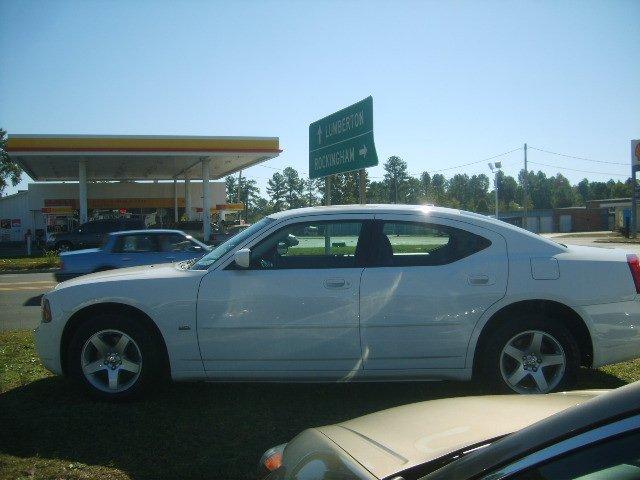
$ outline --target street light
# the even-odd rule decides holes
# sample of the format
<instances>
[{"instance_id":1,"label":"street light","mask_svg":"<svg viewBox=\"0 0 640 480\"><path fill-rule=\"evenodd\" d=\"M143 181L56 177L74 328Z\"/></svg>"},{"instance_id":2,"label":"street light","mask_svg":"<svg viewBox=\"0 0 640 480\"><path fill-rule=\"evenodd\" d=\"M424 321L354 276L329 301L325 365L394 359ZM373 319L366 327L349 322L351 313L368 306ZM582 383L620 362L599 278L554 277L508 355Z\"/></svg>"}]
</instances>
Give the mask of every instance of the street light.
<instances>
[{"instance_id":1,"label":"street light","mask_svg":"<svg viewBox=\"0 0 640 480\"><path fill-rule=\"evenodd\" d=\"M495 218L498 219L498 180L497 175L502 166L501 161L493 162L488 163L488 165L494 175L494 181L495 201Z\"/></svg>"}]
</instances>

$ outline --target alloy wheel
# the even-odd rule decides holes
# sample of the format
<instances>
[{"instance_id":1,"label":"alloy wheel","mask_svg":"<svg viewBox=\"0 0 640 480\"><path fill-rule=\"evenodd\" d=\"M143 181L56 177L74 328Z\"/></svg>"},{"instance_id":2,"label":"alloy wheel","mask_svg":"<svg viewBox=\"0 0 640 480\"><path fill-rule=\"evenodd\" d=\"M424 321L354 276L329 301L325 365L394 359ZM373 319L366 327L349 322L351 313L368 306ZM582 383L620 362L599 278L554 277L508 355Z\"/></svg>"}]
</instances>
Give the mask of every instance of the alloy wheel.
<instances>
[{"instance_id":1,"label":"alloy wheel","mask_svg":"<svg viewBox=\"0 0 640 480\"><path fill-rule=\"evenodd\" d=\"M112 394L122 392L132 387L139 378L142 368L142 356L141 351L136 342L124 332L116 330L103 330L93 334L84 344L81 354L81 363L83 375L92 386L101 391Z\"/></svg>"},{"instance_id":2,"label":"alloy wheel","mask_svg":"<svg viewBox=\"0 0 640 480\"><path fill-rule=\"evenodd\" d=\"M500 369L504 382L514 391L518 393L548 393L558 386L564 375L567 363L566 355L558 340L548 333L540 330L530 330L517 334L508 341L502 350L500 356Z\"/></svg>"}]
</instances>

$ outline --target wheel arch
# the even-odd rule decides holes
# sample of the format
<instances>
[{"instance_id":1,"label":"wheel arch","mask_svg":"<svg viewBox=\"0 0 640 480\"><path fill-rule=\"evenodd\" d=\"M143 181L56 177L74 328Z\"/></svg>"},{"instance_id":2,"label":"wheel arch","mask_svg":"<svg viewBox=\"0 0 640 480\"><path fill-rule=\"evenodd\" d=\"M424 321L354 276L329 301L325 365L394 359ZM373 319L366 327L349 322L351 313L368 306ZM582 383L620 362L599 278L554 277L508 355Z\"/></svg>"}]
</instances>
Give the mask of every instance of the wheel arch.
<instances>
[{"instance_id":1,"label":"wheel arch","mask_svg":"<svg viewBox=\"0 0 640 480\"><path fill-rule=\"evenodd\" d=\"M593 360L593 344L591 335L586 322L574 309L559 301L546 299L528 299L511 303L502 307L492 314L482 327L474 347L471 351L473 358L472 368L474 376L479 370L483 351L492 332L509 321L510 317L523 313L535 312L562 321L564 325L575 337L580 353L580 364L587 367L591 367Z\"/></svg>"},{"instance_id":2,"label":"wheel arch","mask_svg":"<svg viewBox=\"0 0 640 480\"><path fill-rule=\"evenodd\" d=\"M106 302L102 303L97 303L86 306L77 311L70 317L65 326L61 337L60 346L60 358L63 375L67 375L67 354L70 342L81 323L95 314L111 313L114 314L125 314L138 320L149 333L154 336L159 343L164 363L163 368L166 375L170 376L170 364L168 352L165 340L160 330L154 321L143 311L133 306L122 303L114 302Z\"/></svg>"}]
</instances>

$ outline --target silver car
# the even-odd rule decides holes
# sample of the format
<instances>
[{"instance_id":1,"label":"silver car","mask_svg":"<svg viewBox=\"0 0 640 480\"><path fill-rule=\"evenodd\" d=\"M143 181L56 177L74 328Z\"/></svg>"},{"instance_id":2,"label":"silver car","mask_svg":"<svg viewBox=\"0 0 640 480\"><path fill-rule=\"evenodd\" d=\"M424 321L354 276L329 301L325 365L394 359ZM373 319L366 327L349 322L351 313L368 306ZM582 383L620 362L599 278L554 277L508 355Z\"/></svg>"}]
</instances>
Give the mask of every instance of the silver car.
<instances>
[{"instance_id":1,"label":"silver car","mask_svg":"<svg viewBox=\"0 0 640 480\"><path fill-rule=\"evenodd\" d=\"M640 480L640 381L613 391L582 391L545 395L468 397L436 400L397 407L334 425L308 429L286 444L266 451L259 463L259 476L271 480L385 479L404 480L465 480L469 479L496 480L502 479L525 480L611 479Z\"/></svg>"}]
</instances>

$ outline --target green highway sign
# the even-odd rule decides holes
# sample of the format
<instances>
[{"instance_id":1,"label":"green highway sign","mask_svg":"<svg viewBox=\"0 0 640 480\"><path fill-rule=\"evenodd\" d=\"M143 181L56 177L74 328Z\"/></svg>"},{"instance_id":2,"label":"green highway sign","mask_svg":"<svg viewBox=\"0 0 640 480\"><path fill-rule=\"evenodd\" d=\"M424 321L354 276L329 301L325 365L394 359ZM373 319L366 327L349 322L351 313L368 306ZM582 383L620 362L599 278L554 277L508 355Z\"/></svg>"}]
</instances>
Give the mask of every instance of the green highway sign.
<instances>
[{"instance_id":1,"label":"green highway sign","mask_svg":"<svg viewBox=\"0 0 640 480\"><path fill-rule=\"evenodd\" d=\"M310 124L309 129L309 175L312 179L324 177L333 174L357 170L377 165L378 160L374 142L373 129L373 100L371 96L357 103Z\"/></svg>"}]
</instances>

